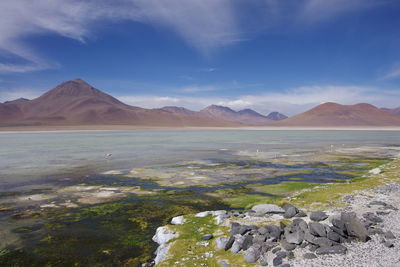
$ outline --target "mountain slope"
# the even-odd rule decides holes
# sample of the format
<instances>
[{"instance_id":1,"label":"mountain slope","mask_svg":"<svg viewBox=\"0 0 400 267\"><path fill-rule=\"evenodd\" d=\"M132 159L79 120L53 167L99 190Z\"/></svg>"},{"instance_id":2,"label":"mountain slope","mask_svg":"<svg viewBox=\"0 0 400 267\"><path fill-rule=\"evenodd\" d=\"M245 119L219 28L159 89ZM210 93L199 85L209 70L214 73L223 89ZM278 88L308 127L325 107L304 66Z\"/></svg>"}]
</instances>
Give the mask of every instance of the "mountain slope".
<instances>
[{"instance_id":1,"label":"mountain slope","mask_svg":"<svg viewBox=\"0 0 400 267\"><path fill-rule=\"evenodd\" d=\"M363 103L354 105L342 105L334 103L324 103L310 110L279 122L278 124L284 126L298 126L321 127L333 127L370 126L400 126L400 116L395 115L379 109L372 105Z\"/></svg>"},{"instance_id":2,"label":"mountain slope","mask_svg":"<svg viewBox=\"0 0 400 267\"><path fill-rule=\"evenodd\" d=\"M113 97L91 86L79 78L61 84L39 97L30 101L24 101L17 104L13 103L3 104L0 105L0 124L19 123L22 125L27 124L56 125L104 125L111 124L155 126L175 127L182 126L222 126L226 127L239 125L234 123L210 118L203 118L187 114L173 114L170 112L162 110L153 110L130 106L125 104Z\"/></svg>"},{"instance_id":3,"label":"mountain slope","mask_svg":"<svg viewBox=\"0 0 400 267\"><path fill-rule=\"evenodd\" d=\"M242 124L244 125L259 126L271 124L273 121L262 115L250 109L245 109L237 112L227 107L215 105L211 105L200 111L199 114L206 117L220 119L233 122Z\"/></svg>"},{"instance_id":4,"label":"mountain slope","mask_svg":"<svg viewBox=\"0 0 400 267\"><path fill-rule=\"evenodd\" d=\"M391 108L393 109L386 108L382 108L382 110L390 112L397 115L400 115L400 107L396 107L398 108Z\"/></svg>"},{"instance_id":5,"label":"mountain slope","mask_svg":"<svg viewBox=\"0 0 400 267\"><path fill-rule=\"evenodd\" d=\"M288 118L289 117L281 113L277 112L273 112L269 113L266 117L267 118L274 121L278 121L283 120Z\"/></svg>"}]
</instances>

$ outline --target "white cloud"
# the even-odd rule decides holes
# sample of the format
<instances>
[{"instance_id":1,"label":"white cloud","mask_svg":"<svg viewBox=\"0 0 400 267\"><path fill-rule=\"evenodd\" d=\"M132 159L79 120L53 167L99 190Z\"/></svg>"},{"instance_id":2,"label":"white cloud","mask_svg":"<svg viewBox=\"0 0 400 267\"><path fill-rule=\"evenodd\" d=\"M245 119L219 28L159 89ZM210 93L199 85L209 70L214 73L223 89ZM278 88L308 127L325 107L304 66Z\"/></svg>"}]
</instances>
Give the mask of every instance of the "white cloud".
<instances>
[{"instance_id":1,"label":"white cloud","mask_svg":"<svg viewBox=\"0 0 400 267\"><path fill-rule=\"evenodd\" d=\"M360 10L386 1L370 0L301 0L295 3L289 0L242 1L220 0L85 0L0 0L0 53L14 56L26 61L23 63L0 62L0 72L25 72L57 67L56 63L46 60L40 55L40 51L35 51L25 42L25 38L32 35L55 34L74 39L84 44L94 33L97 28L115 21L128 20L149 24L161 28L165 28L174 32L190 45L205 54L209 54L216 49L245 40L245 35L249 32L254 33L288 20L291 23L284 23L285 27L298 26L300 22L314 22L328 19L347 12ZM215 68L207 68L209 72L215 71Z\"/></svg>"},{"instance_id":2,"label":"white cloud","mask_svg":"<svg viewBox=\"0 0 400 267\"><path fill-rule=\"evenodd\" d=\"M114 1L102 0L89 0L85 1L75 0L37 0L33 2L29 0L1 0L0 5L0 52L15 56L27 62L19 64L0 62L0 72L25 72L55 67L57 65L42 58L25 43L24 38L31 35L46 34L51 33L74 39L84 43L91 35L96 27L113 21L130 20L154 25L158 27L163 27L173 30L189 44L204 53L208 53L212 50L236 42L239 38L239 28L234 17L233 3L228 0L134 0L118 0Z\"/></svg>"},{"instance_id":3,"label":"white cloud","mask_svg":"<svg viewBox=\"0 0 400 267\"><path fill-rule=\"evenodd\" d=\"M382 78L384 80L395 79L400 78L400 62L396 62L392 67Z\"/></svg>"}]
</instances>

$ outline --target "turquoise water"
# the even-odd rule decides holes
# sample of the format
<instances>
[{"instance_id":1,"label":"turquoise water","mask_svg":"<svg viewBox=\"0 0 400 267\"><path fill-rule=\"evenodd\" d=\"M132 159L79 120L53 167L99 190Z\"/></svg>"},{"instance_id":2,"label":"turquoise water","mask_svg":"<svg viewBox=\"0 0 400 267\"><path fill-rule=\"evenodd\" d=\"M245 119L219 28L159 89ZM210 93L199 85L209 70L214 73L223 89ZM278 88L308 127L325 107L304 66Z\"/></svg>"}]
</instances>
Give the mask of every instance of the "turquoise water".
<instances>
[{"instance_id":1,"label":"turquoise water","mask_svg":"<svg viewBox=\"0 0 400 267\"><path fill-rule=\"evenodd\" d=\"M255 130L139 130L133 131L41 132L0 133L0 190L27 183L32 183L45 179L56 180L60 177L89 175L115 169L130 169L136 167L170 164L188 160L200 160L214 158L228 158L240 153L244 154L259 153L267 158L298 153L304 151L327 149L334 147L391 146L395 149L400 143L400 133L396 131L281 131ZM106 154L113 154L107 158Z\"/></svg>"}]
</instances>

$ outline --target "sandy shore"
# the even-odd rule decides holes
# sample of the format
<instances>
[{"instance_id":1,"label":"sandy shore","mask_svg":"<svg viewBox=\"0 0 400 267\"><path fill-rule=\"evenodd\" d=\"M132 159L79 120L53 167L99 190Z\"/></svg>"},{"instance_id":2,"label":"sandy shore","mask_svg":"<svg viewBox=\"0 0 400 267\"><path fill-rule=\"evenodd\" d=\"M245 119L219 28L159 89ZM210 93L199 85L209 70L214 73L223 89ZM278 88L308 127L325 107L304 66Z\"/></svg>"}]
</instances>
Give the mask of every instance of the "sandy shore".
<instances>
[{"instance_id":1,"label":"sandy shore","mask_svg":"<svg viewBox=\"0 0 400 267\"><path fill-rule=\"evenodd\" d=\"M239 127L172 127L150 126L124 125L70 125L68 126L22 126L4 127L0 127L0 132L37 132L60 131L106 131L149 130L268 130L272 131L287 130L291 130L295 131L302 130L324 130L328 131L337 130L341 131L344 130L356 131L354 130L367 131L400 131L400 127L327 127L295 127L273 126L269 126L251 127L247 126Z\"/></svg>"}]
</instances>

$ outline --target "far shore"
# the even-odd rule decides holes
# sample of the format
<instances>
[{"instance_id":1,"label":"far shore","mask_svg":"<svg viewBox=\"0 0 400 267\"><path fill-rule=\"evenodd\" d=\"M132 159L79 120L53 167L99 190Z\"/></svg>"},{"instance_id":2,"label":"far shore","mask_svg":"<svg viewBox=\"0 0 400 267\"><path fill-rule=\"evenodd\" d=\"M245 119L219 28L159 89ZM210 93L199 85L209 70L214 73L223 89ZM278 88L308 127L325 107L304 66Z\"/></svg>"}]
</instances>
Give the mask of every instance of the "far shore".
<instances>
[{"instance_id":1,"label":"far shore","mask_svg":"<svg viewBox=\"0 0 400 267\"><path fill-rule=\"evenodd\" d=\"M122 125L70 125L66 126L22 126L0 127L0 132L43 132L76 131L100 131L143 130L269 130L273 131L286 130L324 130L328 131L337 130L349 130L354 131L358 130L363 131L400 131L400 126L375 127L371 126L333 127L300 126L254 126L232 127L198 127L190 126L186 127L182 126L177 127L165 126L156 126Z\"/></svg>"}]
</instances>

